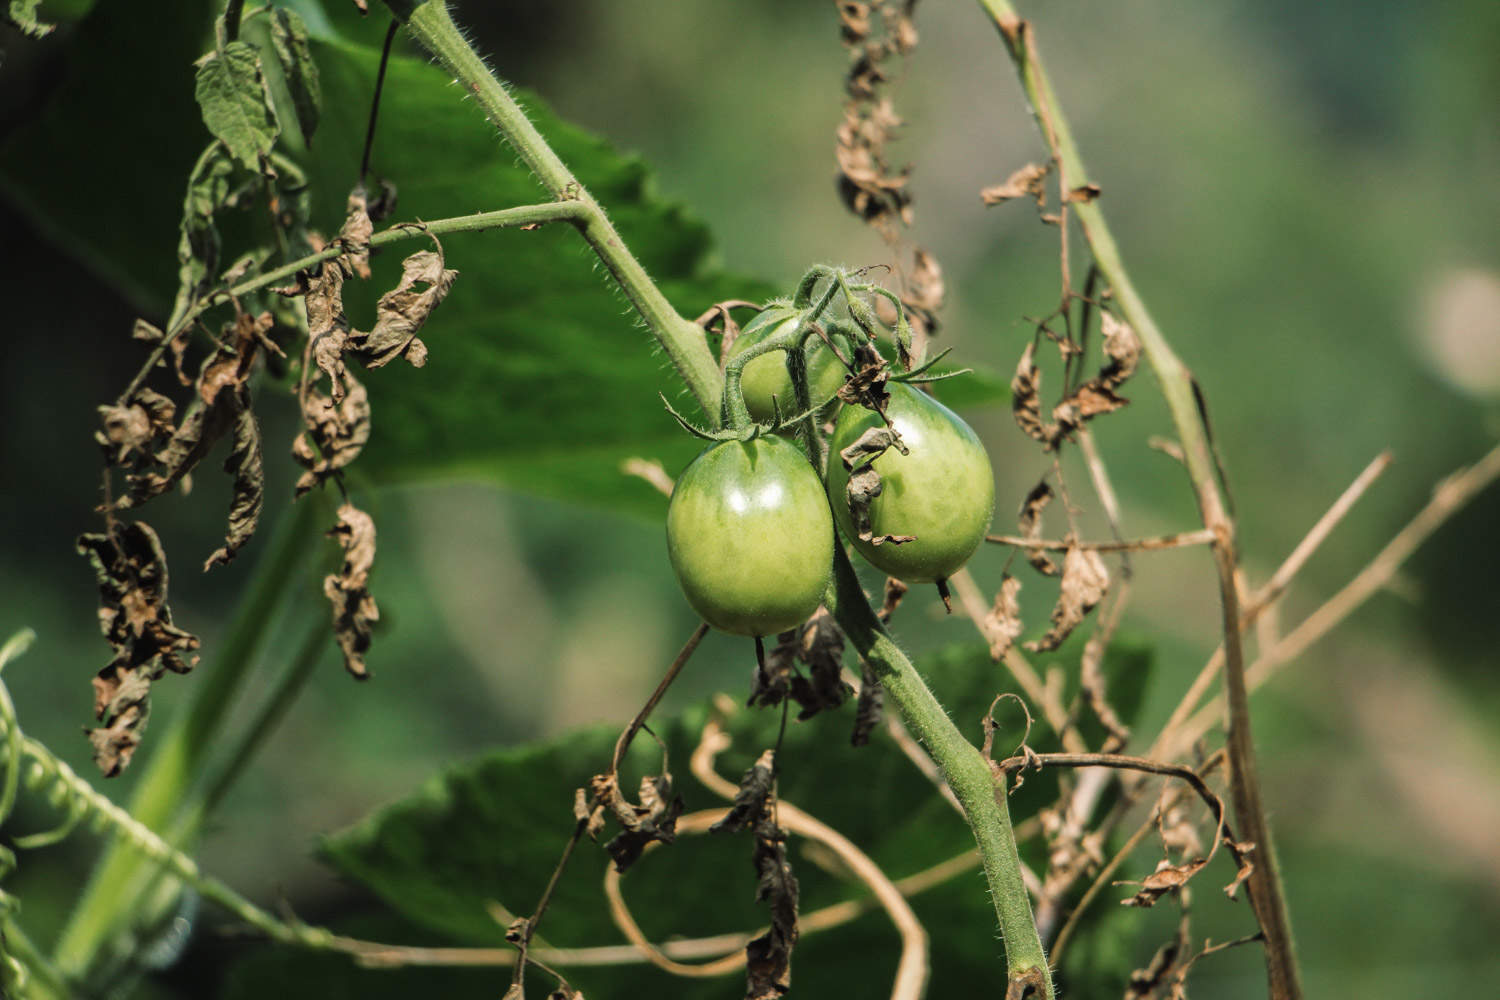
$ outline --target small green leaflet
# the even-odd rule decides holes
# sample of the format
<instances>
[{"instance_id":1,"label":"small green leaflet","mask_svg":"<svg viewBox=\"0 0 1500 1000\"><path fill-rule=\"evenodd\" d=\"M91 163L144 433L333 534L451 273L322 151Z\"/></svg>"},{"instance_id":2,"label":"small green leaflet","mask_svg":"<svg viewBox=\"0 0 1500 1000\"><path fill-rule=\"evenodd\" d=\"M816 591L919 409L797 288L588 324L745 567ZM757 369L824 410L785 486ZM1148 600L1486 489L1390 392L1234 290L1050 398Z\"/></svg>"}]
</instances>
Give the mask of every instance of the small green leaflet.
<instances>
[{"instance_id":1,"label":"small green leaflet","mask_svg":"<svg viewBox=\"0 0 1500 1000\"><path fill-rule=\"evenodd\" d=\"M23 33L35 38L43 38L54 30L55 25L41 22L37 17L40 0L10 0L6 17L9 22Z\"/></svg>"},{"instance_id":2,"label":"small green leaflet","mask_svg":"<svg viewBox=\"0 0 1500 1000\"><path fill-rule=\"evenodd\" d=\"M259 158L269 153L281 130L266 89L258 54L254 47L242 41L234 41L204 57L198 64L195 93L205 123L212 134L223 142L234 158L251 170L259 170Z\"/></svg>"},{"instance_id":3,"label":"small green leaflet","mask_svg":"<svg viewBox=\"0 0 1500 1000\"><path fill-rule=\"evenodd\" d=\"M317 67L310 50L309 37L305 24L295 12L282 8L276 8L271 15L271 39L296 114L298 126L305 141L310 144L321 113L321 90Z\"/></svg>"}]
</instances>

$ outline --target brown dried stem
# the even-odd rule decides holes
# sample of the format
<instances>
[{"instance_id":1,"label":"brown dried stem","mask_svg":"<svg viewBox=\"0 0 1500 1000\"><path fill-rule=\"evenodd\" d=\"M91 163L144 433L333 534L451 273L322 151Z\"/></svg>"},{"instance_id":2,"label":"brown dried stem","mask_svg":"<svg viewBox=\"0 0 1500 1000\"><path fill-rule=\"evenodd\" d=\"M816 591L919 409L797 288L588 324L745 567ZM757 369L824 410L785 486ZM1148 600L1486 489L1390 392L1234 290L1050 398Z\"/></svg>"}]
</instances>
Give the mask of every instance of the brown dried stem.
<instances>
[{"instance_id":1,"label":"brown dried stem","mask_svg":"<svg viewBox=\"0 0 1500 1000\"><path fill-rule=\"evenodd\" d=\"M1298 1000L1302 993L1286 905L1266 815L1262 807L1251 728L1235 578L1237 562L1234 525L1221 496L1218 472L1193 376L1165 339L1133 283L1096 199L1076 201L1074 211L1091 248L1095 264L1106 279L1120 309L1140 339L1142 348L1157 376L1179 438L1204 525L1215 533L1215 565L1218 575L1225 654L1224 678L1229 710L1228 750L1231 762L1231 787L1236 815L1245 837L1260 846L1259 861L1249 883L1249 895L1266 940L1267 972L1272 1000ZM1054 159L1068 177L1068 186L1083 187L1089 184L1081 157L1040 60L1031 26L1020 18L1008 0L980 0L1003 39Z\"/></svg>"},{"instance_id":2,"label":"brown dried stem","mask_svg":"<svg viewBox=\"0 0 1500 1000\"><path fill-rule=\"evenodd\" d=\"M1027 549L1065 552L1071 549L1089 550L1101 552L1127 552L1161 550L1196 545L1212 544L1216 538L1209 528L1174 534L1116 541L1097 542L1038 539L1029 539L1018 536L1004 535L987 535L985 541L992 543Z\"/></svg>"},{"instance_id":3,"label":"brown dried stem","mask_svg":"<svg viewBox=\"0 0 1500 1000\"><path fill-rule=\"evenodd\" d=\"M1393 460L1389 452L1383 452L1374 459L1338 498L1267 581L1244 606L1241 628L1250 628L1260 615L1282 595L1291 581L1321 544ZM1212 682L1223 668L1225 650L1220 646L1202 669L1159 734L1148 754L1153 757L1171 759L1179 756L1195 740L1181 738L1177 733L1201 701Z\"/></svg>"}]
</instances>

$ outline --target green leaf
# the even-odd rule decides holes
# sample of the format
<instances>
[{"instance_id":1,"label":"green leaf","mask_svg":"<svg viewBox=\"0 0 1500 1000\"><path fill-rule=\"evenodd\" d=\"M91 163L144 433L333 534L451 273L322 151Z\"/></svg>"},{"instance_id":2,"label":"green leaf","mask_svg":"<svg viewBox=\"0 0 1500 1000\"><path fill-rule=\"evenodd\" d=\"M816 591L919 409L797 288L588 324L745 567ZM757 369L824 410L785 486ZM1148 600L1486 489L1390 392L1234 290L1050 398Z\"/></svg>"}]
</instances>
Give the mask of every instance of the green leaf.
<instances>
[{"instance_id":1,"label":"green leaf","mask_svg":"<svg viewBox=\"0 0 1500 1000\"><path fill-rule=\"evenodd\" d=\"M224 144L216 140L205 149L189 178L183 202L178 248L179 280L179 295L184 306L209 288L218 275L221 256L221 239L214 215L233 197L231 185L238 168Z\"/></svg>"},{"instance_id":2,"label":"green leaf","mask_svg":"<svg viewBox=\"0 0 1500 1000\"><path fill-rule=\"evenodd\" d=\"M318 70L312 56L307 28L296 12L277 7L271 14L271 38L295 111L299 128L305 141L310 144L318 123L322 102Z\"/></svg>"},{"instance_id":3,"label":"green leaf","mask_svg":"<svg viewBox=\"0 0 1500 1000\"><path fill-rule=\"evenodd\" d=\"M341 873L367 886L407 918L458 941L495 945L503 932L487 908L493 900L522 916L533 907L573 826L572 792L607 765L619 727L586 729L543 744L503 750L446 771L413 795L324 842L323 854ZM865 748L849 747L853 705L789 726L780 759L779 794L851 838L894 879L910 875L972 848L972 836L960 819L882 732ZM654 939L757 929L767 917L755 904L750 837L681 835L675 845L651 852L625 876L622 889L644 931ZM911 900L930 935L934 963L930 995L965 995L964 984L991 980L1002 963L994 935L994 915L977 873L969 873ZM898 937L878 910L842 928L803 936L793 959L793 982L804 995L884 995L898 959ZM606 852L585 840L561 881L540 934L556 947L620 943L600 888ZM924 659L922 669L965 730L978 739L983 712L1004 681L983 647L963 644ZM736 996L737 976L703 985L670 980L654 970L629 967L568 970L569 978L593 1000L651 995ZM700 706L676 718L653 720L688 812L728 805L693 779L687 765L710 710ZM734 746L717 761L717 773L733 781L776 739L780 712L739 710L728 723ZM790 855L803 889L802 913L867 893L858 884L830 875L814 863L806 841L793 836ZM662 751L643 733L632 747L621 785L632 792L641 775L659 771Z\"/></svg>"},{"instance_id":4,"label":"green leaf","mask_svg":"<svg viewBox=\"0 0 1500 1000\"><path fill-rule=\"evenodd\" d=\"M675 475L700 449L662 409L659 390L686 412L694 410L653 341L578 236L566 225L529 232L510 230L445 236L447 264L462 274L422 332L429 362L421 370L386 368L366 375L372 406L372 439L352 472L374 482L476 476L535 494L660 517L665 500L648 485L618 470L629 456L659 459ZM176 275L163 266L179 243L183 184L202 148L183 71L198 55L213 7L151 26L129 2L101 2L73 37L69 75L51 107L0 150L0 180L10 200L57 240L161 318L172 304ZM373 154L373 172L397 185L399 200L392 222L453 216L550 199L436 66L397 54L390 63ZM516 91L542 133L607 210L622 236L680 313L695 317L714 302L735 297L762 301L786 290L714 267L712 239L703 223L657 192L646 164L558 118L536 97ZM379 48L334 39L328 22L302 8L322 97L317 156L305 164L313 227L328 235L342 225L348 191L355 184L379 59ZM400 259L417 247L401 245L374 256L375 280L346 284L350 320L362 330L374 323L376 299L399 281ZM243 224L222 224L224 262L255 249L245 241L266 218L258 191ZM942 388L944 398L959 405L1003 397L1004 381L965 376ZM147 136L153 157L118 158L104 179L96 150L140 148ZM211 280L223 267L189 251L184 279ZM263 90L257 74L243 113L265 119Z\"/></svg>"},{"instance_id":5,"label":"green leaf","mask_svg":"<svg viewBox=\"0 0 1500 1000\"><path fill-rule=\"evenodd\" d=\"M198 62L195 93L205 124L213 135L223 142L234 158L250 170L258 170L260 158L269 153L280 133L280 127L267 91L257 50L250 44L237 40L226 44L223 49L210 52Z\"/></svg>"},{"instance_id":6,"label":"green leaf","mask_svg":"<svg viewBox=\"0 0 1500 1000\"><path fill-rule=\"evenodd\" d=\"M10 0L6 20L26 35L36 38L44 37L54 30L55 25L41 22L38 17L38 10L41 0Z\"/></svg>"}]
</instances>

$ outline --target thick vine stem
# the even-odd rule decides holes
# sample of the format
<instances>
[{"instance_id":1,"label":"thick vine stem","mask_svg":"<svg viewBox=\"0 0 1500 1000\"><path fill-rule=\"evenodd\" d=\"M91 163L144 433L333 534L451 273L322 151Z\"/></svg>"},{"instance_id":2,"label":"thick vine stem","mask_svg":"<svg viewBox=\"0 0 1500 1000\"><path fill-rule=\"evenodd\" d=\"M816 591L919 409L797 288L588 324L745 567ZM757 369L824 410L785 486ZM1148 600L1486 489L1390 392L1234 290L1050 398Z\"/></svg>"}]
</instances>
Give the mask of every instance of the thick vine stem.
<instances>
[{"instance_id":1,"label":"thick vine stem","mask_svg":"<svg viewBox=\"0 0 1500 1000\"><path fill-rule=\"evenodd\" d=\"M888 635L870 607L844 549L836 547L834 579L824 602L859 654L877 672L888 700L897 707L907 727L926 747L962 806L978 845L983 868L999 921L1006 951L1008 980L1011 985L1031 984L1045 1000L1054 1000L1050 971L1033 918L1003 787L998 786L990 767L977 748L962 735L903 652Z\"/></svg>"},{"instance_id":2,"label":"thick vine stem","mask_svg":"<svg viewBox=\"0 0 1500 1000\"><path fill-rule=\"evenodd\" d=\"M418 4L388 0L388 5L418 41L468 90L539 180L557 200L576 202L584 208L583 217L574 223L646 323L709 419L719 419L722 380L701 328L679 314L652 281L615 230L603 210L552 149L457 28L442 0L431 0Z\"/></svg>"},{"instance_id":3,"label":"thick vine stem","mask_svg":"<svg viewBox=\"0 0 1500 1000\"><path fill-rule=\"evenodd\" d=\"M1302 994L1289 918L1269 826L1261 801L1251 729L1235 573L1237 558L1234 527L1218 488L1218 473L1193 377L1159 329L1131 280L1096 198L1075 200L1071 206L1089 243L1095 264L1107 280L1122 313L1138 334L1144 351L1157 376L1179 438L1204 525L1215 534L1214 555L1219 584L1225 655L1224 681L1229 720L1227 749L1231 767L1231 791L1241 836L1256 845L1255 870L1246 887L1264 938L1271 1000L1297 1000ZM1067 119L1062 113L1035 46L1032 29L1007 0L979 0L1001 34L1044 137L1070 189L1061 194L1066 204L1070 191L1087 187L1087 175Z\"/></svg>"}]
</instances>

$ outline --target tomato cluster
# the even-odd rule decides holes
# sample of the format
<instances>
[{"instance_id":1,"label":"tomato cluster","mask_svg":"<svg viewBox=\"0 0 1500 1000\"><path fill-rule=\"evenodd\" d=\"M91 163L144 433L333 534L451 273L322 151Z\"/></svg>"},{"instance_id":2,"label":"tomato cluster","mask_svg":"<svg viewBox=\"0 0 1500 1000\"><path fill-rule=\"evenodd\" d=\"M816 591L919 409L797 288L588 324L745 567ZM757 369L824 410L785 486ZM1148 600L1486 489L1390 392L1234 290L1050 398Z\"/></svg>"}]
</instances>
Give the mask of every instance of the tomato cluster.
<instances>
[{"instance_id":1,"label":"tomato cluster","mask_svg":"<svg viewBox=\"0 0 1500 1000\"><path fill-rule=\"evenodd\" d=\"M912 583L942 582L965 564L983 540L994 507L993 480L987 453L972 429L953 412L907 382L891 381L885 413L845 404L836 418L829 445L825 484L799 445L766 422L788 417L798 396L811 407L833 398L843 380L843 364L822 338L805 337L806 314L794 306L772 305L747 326L729 352L730 375L725 392L741 397L725 401L726 429L681 473L670 499L667 520L668 553L688 602L711 626L733 634L765 637L798 626L817 610L830 583L835 525L865 560L887 574ZM861 538L848 493L851 471L839 455L867 431L888 424L899 434L900 444L865 462L878 474L880 486L863 512L867 538ZM793 385L787 351L802 350L801 386ZM830 337L842 353L848 338Z\"/></svg>"}]
</instances>

